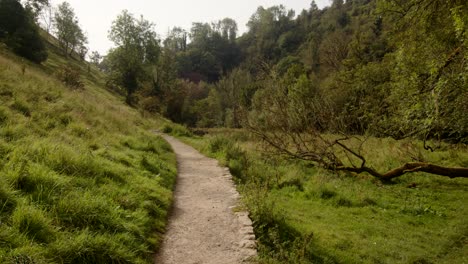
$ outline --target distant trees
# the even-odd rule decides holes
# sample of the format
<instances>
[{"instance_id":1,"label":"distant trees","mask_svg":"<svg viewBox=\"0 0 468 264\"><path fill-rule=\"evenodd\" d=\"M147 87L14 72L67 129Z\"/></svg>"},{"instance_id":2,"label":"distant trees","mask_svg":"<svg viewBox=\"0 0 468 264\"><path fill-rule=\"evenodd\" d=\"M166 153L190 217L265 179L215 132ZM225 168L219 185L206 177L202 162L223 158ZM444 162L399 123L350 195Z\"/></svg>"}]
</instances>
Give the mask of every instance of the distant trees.
<instances>
[{"instance_id":1,"label":"distant trees","mask_svg":"<svg viewBox=\"0 0 468 264\"><path fill-rule=\"evenodd\" d=\"M87 38L82 29L80 28L78 19L75 14L73 9L68 2L63 2L58 6L56 11L54 15L54 23L56 36L63 51L65 55L70 56L75 52L82 58L84 58L83 53L86 54L87 50L86 46Z\"/></svg>"},{"instance_id":2,"label":"distant trees","mask_svg":"<svg viewBox=\"0 0 468 264\"><path fill-rule=\"evenodd\" d=\"M145 83L153 85L157 82L157 65L160 54L160 50L159 41L153 28L153 24L142 17L137 19L125 9L113 22L109 35L109 39L113 41L117 47L109 52L106 58L106 64L108 65L110 73L110 81L122 86L126 92L126 100L128 104L134 103L133 94Z\"/></svg>"},{"instance_id":3,"label":"distant trees","mask_svg":"<svg viewBox=\"0 0 468 264\"><path fill-rule=\"evenodd\" d=\"M54 21L55 7L50 4L43 6L38 16L38 21L43 29L49 34L51 34L52 29L54 25Z\"/></svg>"},{"instance_id":4,"label":"distant trees","mask_svg":"<svg viewBox=\"0 0 468 264\"><path fill-rule=\"evenodd\" d=\"M38 18L40 14L45 8L50 7L50 3L49 0L26 0L25 2L25 6L31 13L34 19L36 19Z\"/></svg>"},{"instance_id":5,"label":"distant trees","mask_svg":"<svg viewBox=\"0 0 468 264\"><path fill-rule=\"evenodd\" d=\"M47 59L47 53L46 48L40 36L38 28L34 23L33 14L27 10L16 0L0 0L0 41L5 42L15 53L28 59L36 63L41 63Z\"/></svg>"},{"instance_id":6,"label":"distant trees","mask_svg":"<svg viewBox=\"0 0 468 264\"><path fill-rule=\"evenodd\" d=\"M294 25L294 20L295 12L292 10L288 10L283 5L267 8L259 7L256 12L251 17L247 25L249 30L240 40L241 45L248 60L256 59L262 61L276 61L283 55L283 50L293 50L294 48L288 45L297 45L297 37L299 37L292 29Z\"/></svg>"},{"instance_id":7,"label":"distant trees","mask_svg":"<svg viewBox=\"0 0 468 264\"><path fill-rule=\"evenodd\" d=\"M168 32L168 36L166 38L163 43L165 48L173 52L177 52L186 51L188 42L188 32L187 32L183 29L179 27L174 27L173 29Z\"/></svg>"},{"instance_id":8,"label":"distant trees","mask_svg":"<svg viewBox=\"0 0 468 264\"><path fill-rule=\"evenodd\" d=\"M182 43L175 54L178 66L179 77L196 82L202 81L213 82L217 81L222 75L227 73L237 66L240 60L240 50L236 42L237 33L238 29L235 21L229 18L211 23L193 23L192 27L189 34L191 42L187 45L187 33L178 28L174 29L164 43L170 47L177 43Z\"/></svg>"},{"instance_id":9,"label":"distant trees","mask_svg":"<svg viewBox=\"0 0 468 264\"><path fill-rule=\"evenodd\" d=\"M89 58L90 62L96 66L98 66L102 60L103 58L98 51L93 51L89 56Z\"/></svg>"}]
</instances>

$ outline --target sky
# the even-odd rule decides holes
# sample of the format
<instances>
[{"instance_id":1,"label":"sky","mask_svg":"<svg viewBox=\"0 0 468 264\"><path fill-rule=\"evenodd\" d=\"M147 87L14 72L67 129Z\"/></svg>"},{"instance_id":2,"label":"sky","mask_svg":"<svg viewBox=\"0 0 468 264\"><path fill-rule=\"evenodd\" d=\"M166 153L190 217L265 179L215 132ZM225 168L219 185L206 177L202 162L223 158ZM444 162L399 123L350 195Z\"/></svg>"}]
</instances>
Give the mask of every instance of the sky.
<instances>
[{"instance_id":1,"label":"sky","mask_svg":"<svg viewBox=\"0 0 468 264\"><path fill-rule=\"evenodd\" d=\"M98 51L101 55L105 54L113 45L107 38L112 22L122 10L126 9L137 17L143 15L145 19L155 23L155 30L161 38L165 37L170 29L176 26L189 30L193 22L210 22L219 20L228 17L234 19L238 23L240 34L244 33L247 29L246 25L249 19L259 6L268 7L282 4L289 9L294 9L298 15L303 9L309 9L312 0L196 0L67 0L73 8L82 28L87 34L91 51ZM331 0L315 0L320 9L328 5ZM52 4L55 6L64 1L62 0L51 0Z\"/></svg>"}]
</instances>

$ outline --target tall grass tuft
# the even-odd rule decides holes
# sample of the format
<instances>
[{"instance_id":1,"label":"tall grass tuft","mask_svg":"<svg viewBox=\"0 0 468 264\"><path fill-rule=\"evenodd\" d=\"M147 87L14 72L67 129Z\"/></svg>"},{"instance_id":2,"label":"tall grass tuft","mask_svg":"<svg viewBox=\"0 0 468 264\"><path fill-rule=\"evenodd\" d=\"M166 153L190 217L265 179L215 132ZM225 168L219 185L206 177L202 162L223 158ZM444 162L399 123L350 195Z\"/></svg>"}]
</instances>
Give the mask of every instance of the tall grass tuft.
<instances>
[{"instance_id":1,"label":"tall grass tuft","mask_svg":"<svg viewBox=\"0 0 468 264\"><path fill-rule=\"evenodd\" d=\"M23 234L24 234L29 238L35 241L42 243L46 243L54 240L55 234L54 226L52 224L52 220L46 216L46 214L41 210L31 206L20 206L13 212L12 217L12 223L15 228Z\"/></svg>"}]
</instances>

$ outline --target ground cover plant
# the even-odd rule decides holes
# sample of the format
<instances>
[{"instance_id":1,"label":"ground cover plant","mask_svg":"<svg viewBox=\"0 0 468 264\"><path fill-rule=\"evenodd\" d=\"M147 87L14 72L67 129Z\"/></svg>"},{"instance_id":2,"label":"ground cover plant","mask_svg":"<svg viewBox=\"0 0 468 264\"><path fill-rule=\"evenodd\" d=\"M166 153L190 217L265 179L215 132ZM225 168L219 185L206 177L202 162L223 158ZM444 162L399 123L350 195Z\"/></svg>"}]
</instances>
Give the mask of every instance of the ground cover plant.
<instances>
[{"instance_id":1,"label":"ground cover plant","mask_svg":"<svg viewBox=\"0 0 468 264\"><path fill-rule=\"evenodd\" d=\"M0 54L0 263L151 263L153 253L159 245L172 198L172 190L176 175L175 156L166 142L150 130L161 123L157 119L143 118L139 112L125 105L123 99L105 90L100 82L102 76L99 72L76 60L64 58L50 46L48 61L42 65L36 65L23 61L2 48ZM72 67L75 81L79 79L79 87L68 85L57 72Z\"/></svg>"},{"instance_id":2,"label":"ground cover plant","mask_svg":"<svg viewBox=\"0 0 468 264\"><path fill-rule=\"evenodd\" d=\"M268 155L257 139L245 132L222 129L212 131L203 137L192 137L183 139L208 155L217 158L230 169L235 177L245 205L251 212L259 245L259 263L461 263L466 262L468 229L466 229L468 212L466 206L468 183L465 179L451 179L439 176L429 176L422 173L409 174L385 183L369 175L358 175L350 173L334 173L314 166L306 162ZM370 157L369 161L378 169L386 169L402 162L409 153L446 165L467 167L468 157L466 145L444 145L437 151L418 152L420 141L369 138L362 151Z\"/></svg>"}]
</instances>

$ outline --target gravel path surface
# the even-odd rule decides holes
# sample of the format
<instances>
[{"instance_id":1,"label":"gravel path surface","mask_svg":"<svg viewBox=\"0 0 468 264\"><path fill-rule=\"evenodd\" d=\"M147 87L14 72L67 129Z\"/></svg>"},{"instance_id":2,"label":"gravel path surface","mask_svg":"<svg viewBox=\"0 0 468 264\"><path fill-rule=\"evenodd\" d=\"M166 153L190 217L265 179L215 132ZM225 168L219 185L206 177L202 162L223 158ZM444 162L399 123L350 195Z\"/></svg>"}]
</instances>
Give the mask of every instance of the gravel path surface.
<instances>
[{"instance_id":1,"label":"gravel path surface","mask_svg":"<svg viewBox=\"0 0 468 264\"><path fill-rule=\"evenodd\" d=\"M178 167L178 178L175 191L175 200L167 231L160 251L155 258L155 263L160 264L224 264L245 263L250 258L256 255L255 244L255 238L252 227L252 223L246 212L234 212L235 207L238 203L239 195L236 190L228 169L220 167L217 161L204 156L191 147L169 136L162 136L169 142L177 155Z\"/></svg>"}]
</instances>

